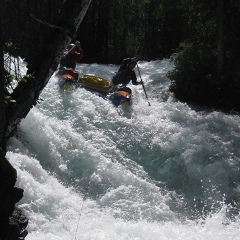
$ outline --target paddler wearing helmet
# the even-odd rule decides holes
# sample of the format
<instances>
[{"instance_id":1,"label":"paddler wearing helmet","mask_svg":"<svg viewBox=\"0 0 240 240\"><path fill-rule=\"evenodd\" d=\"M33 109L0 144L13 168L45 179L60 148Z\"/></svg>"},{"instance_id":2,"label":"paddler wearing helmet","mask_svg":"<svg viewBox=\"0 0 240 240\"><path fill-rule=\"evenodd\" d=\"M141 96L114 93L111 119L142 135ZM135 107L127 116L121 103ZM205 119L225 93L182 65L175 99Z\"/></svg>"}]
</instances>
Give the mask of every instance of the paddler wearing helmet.
<instances>
[{"instance_id":1,"label":"paddler wearing helmet","mask_svg":"<svg viewBox=\"0 0 240 240\"><path fill-rule=\"evenodd\" d=\"M77 42L74 44L69 44L60 61L60 69L65 68L70 68L75 69L76 67L76 63L83 58L84 54L79 41L75 41Z\"/></svg>"},{"instance_id":2,"label":"paddler wearing helmet","mask_svg":"<svg viewBox=\"0 0 240 240\"><path fill-rule=\"evenodd\" d=\"M113 77L110 84L111 91L114 91L116 86L121 84L122 85L126 86L128 84L132 81L132 84L135 85L142 84L142 81L138 82L137 79L134 69L137 64L137 62L135 58L128 58L124 60L115 76L113 76Z\"/></svg>"}]
</instances>

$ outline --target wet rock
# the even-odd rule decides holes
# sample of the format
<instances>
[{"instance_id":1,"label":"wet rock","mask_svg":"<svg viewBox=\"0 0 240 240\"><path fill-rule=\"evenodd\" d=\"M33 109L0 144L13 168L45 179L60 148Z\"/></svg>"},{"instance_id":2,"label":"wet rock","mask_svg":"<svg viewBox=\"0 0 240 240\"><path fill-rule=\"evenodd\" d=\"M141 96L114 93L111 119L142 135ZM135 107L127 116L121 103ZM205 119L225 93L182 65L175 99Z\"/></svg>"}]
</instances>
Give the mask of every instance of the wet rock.
<instances>
[{"instance_id":1,"label":"wet rock","mask_svg":"<svg viewBox=\"0 0 240 240\"><path fill-rule=\"evenodd\" d=\"M26 217L20 209L16 208L15 204L23 197L23 189L15 187L14 186L16 182L17 176L16 170L12 166L5 157L0 154L0 240L23 240L27 234L26 228L28 221Z\"/></svg>"}]
</instances>

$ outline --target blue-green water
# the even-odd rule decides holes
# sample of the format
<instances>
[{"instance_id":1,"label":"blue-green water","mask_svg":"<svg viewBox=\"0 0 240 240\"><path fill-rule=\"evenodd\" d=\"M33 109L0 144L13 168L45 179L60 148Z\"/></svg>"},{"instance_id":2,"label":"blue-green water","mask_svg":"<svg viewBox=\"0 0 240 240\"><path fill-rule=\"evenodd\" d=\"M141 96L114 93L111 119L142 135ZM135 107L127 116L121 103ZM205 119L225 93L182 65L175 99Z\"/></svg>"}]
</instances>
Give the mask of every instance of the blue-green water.
<instances>
[{"instance_id":1,"label":"blue-green water","mask_svg":"<svg viewBox=\"0 0 240 240\"><path fill-rule=\"evenodd\" d=\"M7 157L18 172L18 180L17 185L25 189L24 196L19 205L29 218L28 235L26 239L51 240L76 239L87 240L91 239L130 240L171 240L202 240L239 239L240 223L239 215L240 179L240 154L239 115L232 115L214 111L206 111L197 109L176 101L168 90L169 84L165 74L174 66L167 60L162 61L140 62L139 66L151 106L149 106L141 86L130 86L133 92L133 105L129 107L115 107L106 99L82 88L63 92L58 88L57 79L54 75L40 97L44 100L31 110L27 117L21 123L17 136L9 140ZM119 67L115 65L79 64L77 68L81 75L91 73L110 79Z\"/></svg>"}]
</instances>

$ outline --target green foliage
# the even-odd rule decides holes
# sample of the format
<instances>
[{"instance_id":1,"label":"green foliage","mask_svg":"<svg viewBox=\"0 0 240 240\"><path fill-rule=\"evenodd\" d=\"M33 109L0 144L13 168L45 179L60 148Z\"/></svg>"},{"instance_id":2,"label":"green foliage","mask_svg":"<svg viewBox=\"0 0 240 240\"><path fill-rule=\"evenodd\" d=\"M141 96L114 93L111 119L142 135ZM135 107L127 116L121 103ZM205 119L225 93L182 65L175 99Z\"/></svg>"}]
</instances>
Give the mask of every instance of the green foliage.
<instances>
[{"instance_id":1,"label":"green foliage","mask_svg":"<svg viewBox=\"0 0 240 240\"><path fill-rule=\"evenodd\" d=\"M169 72L168 76L172 79L174 78L183 80L188 78L196 82L204 80L204 76L211 74L217 76L215 71L216 67L216 60L217 58L215 50L210 47L212 46L200 45L191 42L189 43L185 42L185 43L180 44L180 50L175 59L174 58L175 67L176 67L173 71Z\"/></svg>"},{"instance_id":2,"label":"green foliage","mask_svg":"<svg viewBox=\"0 0 240 240\"><path fill-rule=\"evenodd\" d=\"M196 98L199 102L204 102L211 96L212 89L216 87L217 79L217 59L215 50L210 47L212 46L200 45L193 43L184 43L180 45L180 50L179 52L174 60L175 65L175 69L168 73L168 77L172 82L171 90L176 92L177 96L183 100L193 102L194 102Z\"/></svg>"},{"instance_id":3,"label":"green foliage","mask_svg":"<svg viewBox=\"0 0 240 240\"><path fill-rule=\"evenodd\" d=\"M170 89L176 94L177 98L183 101L194 103L198 105L204 105L216 107L223 109L230 109L235 108L240 109L240 102L239 98L240 88L240 73L239 69L240 59L240 34L238 26L240 22L240 6L239 1L233 0L228 1L218 0L220 1L208 0L199 1L181 0L181 7L183 14L187 21L191 34L185 38L185 43L181 44L176 57L174 61L175 65L175 69L167 74L172 83Z\"/></svg>"},{"instance_id":4,"label":"green foliage","mask_svg":"<svg viewBox=\"0 0 240 240\"><path fill-rule=\"evenodd\" d=\"M26 75L22 77L17 78L17 77L11 74L9 74L5 76L5 89L8 91L13 91L20 82L25 82L25 83L29 81L34 80L34 76L32 75Z\"/></svg>"},{"instance_id":5,"label":"green foliage","mask_svg":"<svg viewBox=\"0 0 240 240\"><path fill-rule=\"evenodd\" d=\"M191 35L188 36L188 38L198 42L201 43L205 42L208 43L216 44L217 21L218 19L216 5L216 1L214 0L203 0L198 2L194 1L186 0L182 0L181 3L181 9L183 10L183 14L186 19L188 25L191 30Z\"/></svg>"},{"instance_id":6,"label":"green foliage","mask_svg":"<svg viewBox=\"0 0 240 240\"><path fill-rule=\"evenodd\" d=\"M7 104L11 103L15 103L15 100L12 99L10 95L11 91L12 93L16 87L21 83L25 83L29 81L33 81L35 79L33 75L26 75L22 77L18 78L16 78L16 76L9 74L5 76L5 103Z\"/></svg>"},{"instance_id":7,"label":"green foliage","mask_svg":"<svg viewBox=\"0 0 240 240\"><path fill-rule=\"evenodd\" d=\"M176 96L179 100L198 105L203 105L221 108L227 110L235 109L240 110L240 102L239 98L240 88L240 78L239 61L234 62L232 58L229 60L229 64L226 63L224 67L225 70L221 76L218 75L217 50L211 47L211 45L207 46L203 44L201 45L191 42L181 44L179 52L174 59L175 67L172 71L169 71L167 76L171 81L171 85L170 90L175 93Z\"/></svg>"},{"instance_id":8,"label":"green foliage","mask_svg":"<svg viewBox=\"0 0 240 240\"><path fill-rule=\"evenodd\" d=\"M94 0L92 3L81 25L78 38L81 39L82 46L87 54L84 61L89 61L120 63L123 58L135 56L139 59L149 60L158 59L169 57L174 49L178 48L178 45L187 31L186 24L182 16L182 12L179 7L180 5L173 0L116 0Z\"/></svg>"},{"instance_id":9,"label":"green foliage","mask_svg":"<svg viewBox=\"0 0 240 240\"><path fill-rule=\"evenodd\" d=\"M93 0L84 18L77 37L81 42L85 55L84 61L89 62L112 63L120 63L123 58L136 56L140 60L150 60L167 58L178 49L178 54L175 60L175 69L167 74L172 82L171 88L179 98L185 101L200 103L228 101L238 103L237 96L234 100L231 95L239 96L240 82L240 73L239 69L240 61L240 0L204 0L200 1L186 0L177 1L173 0ZM22 24L21 17L17 19L14 11L5 25L9 27L4 35L8 36L4 48L14 56L20 56L30 63L33 50L37 54L41 54L41 50L46 43L32 34L28 41L24 42L26 47L18 47L18 38L24 41L25 37L25 31L30 28L30 24ZM27 11L42 19L53 22L57 14L57 10L62 4L63 0L43 1L39 0L21 1L13 0ZM7 84L11 89L15 79L10 75ZM12 30L16 25L22 31L16 32ZM4 18L5 22L8 18L11 7ZM36 32L38 27L32 27L30 32ZM220 7L223 3L223 11ZM224 20L223 25L220 19ZM19 50L22 54L18 55ZM29 79L21 79L24 81Z\"/></svg>"}]
</instances>

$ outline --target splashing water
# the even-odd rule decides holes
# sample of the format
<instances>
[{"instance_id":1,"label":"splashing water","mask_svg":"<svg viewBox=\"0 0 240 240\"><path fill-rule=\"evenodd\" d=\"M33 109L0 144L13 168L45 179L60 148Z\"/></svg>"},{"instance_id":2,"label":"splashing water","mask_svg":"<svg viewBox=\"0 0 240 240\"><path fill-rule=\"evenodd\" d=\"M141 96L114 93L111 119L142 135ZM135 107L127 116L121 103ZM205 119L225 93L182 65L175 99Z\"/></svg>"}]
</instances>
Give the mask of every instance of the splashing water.
<instances>
[{"instance_id":1,"label":"splashing water","mask_svg":"<svg viewBox=\"0 0 240 240\"><path fill-rule=\"evenodd\" d=\"M176 100L168 90L169 84L165 74L174 66L167 60L138 63L151 106L149 106L142 87L129 85L133 92L133 106L115 108L108 99L82 88L62 92L57 85L57 77L53 76L41 95L44 101L34 107L20 125L17 136L9 139L7 157L18 173L17 185L25 190L24 196L19 205L29 218L28 235L26 239L50 240L87 239L135 240L206 239L210 240L239 239L239 229L240 225L239 214L240 178L240 153L239 116L193 108ZM95 74L110 80L119 67L115 65L79 64L76 69L82 74Z\"/></svg>"}]
</instances>

